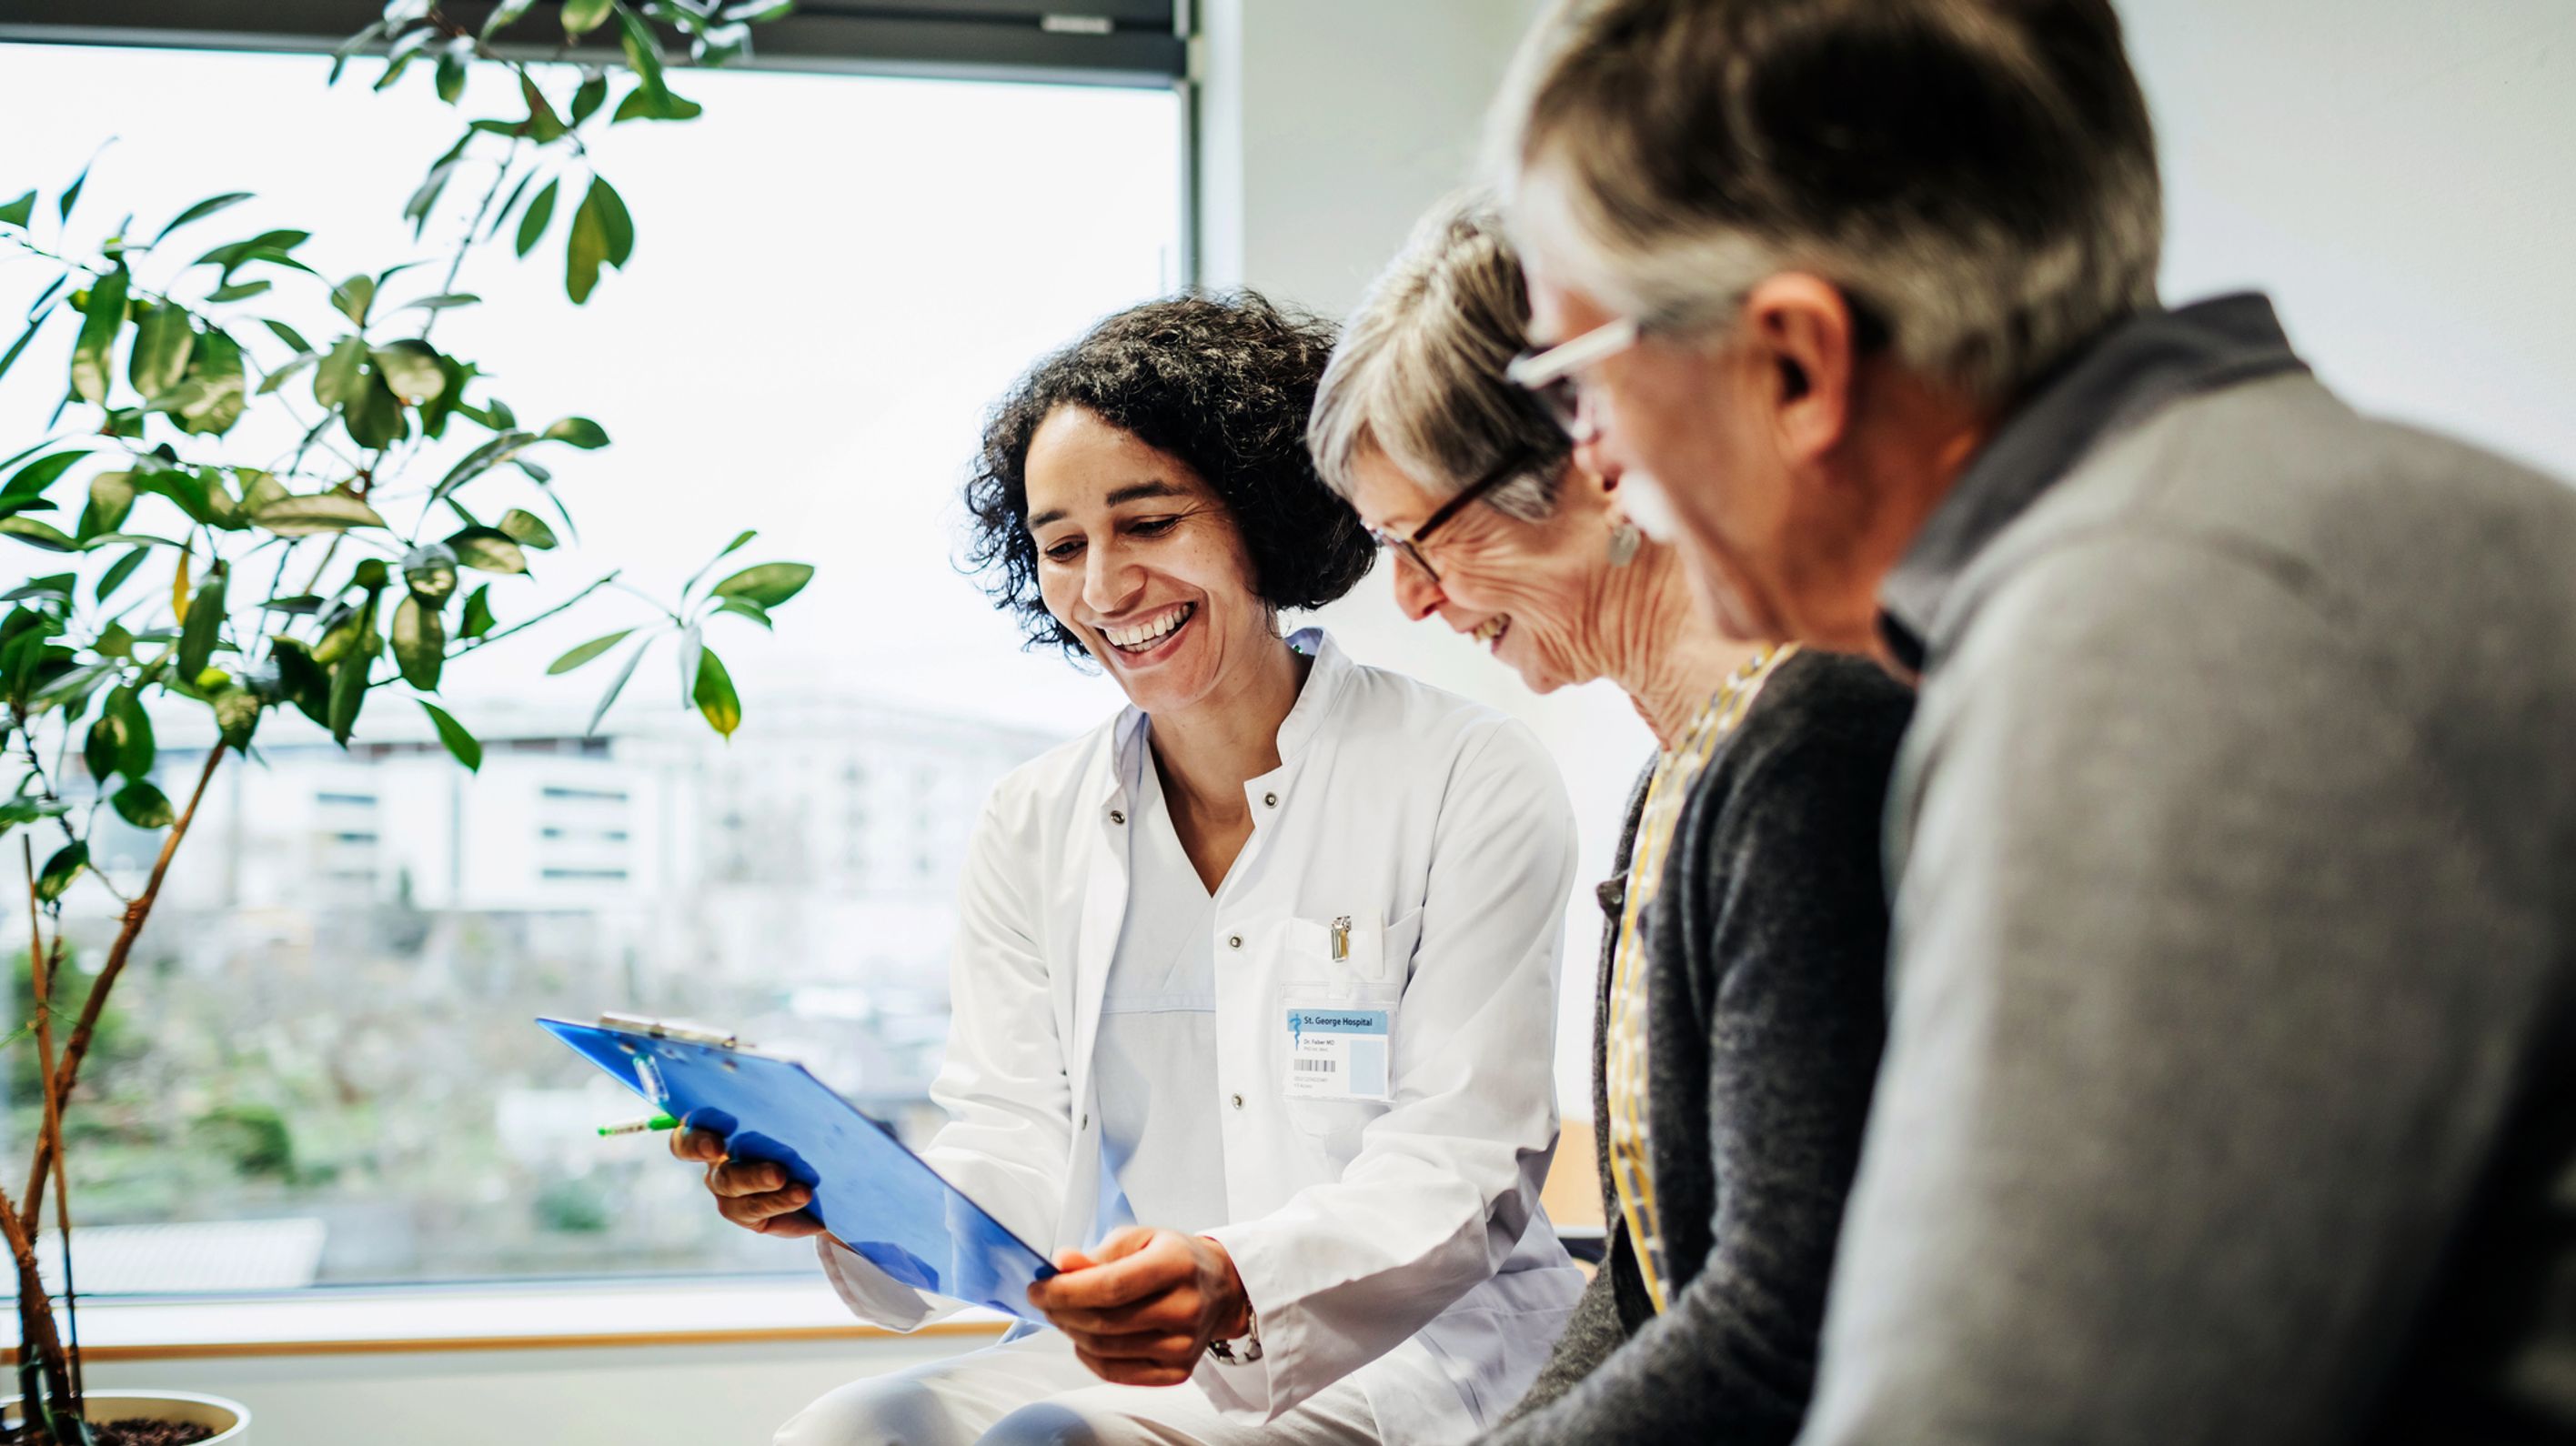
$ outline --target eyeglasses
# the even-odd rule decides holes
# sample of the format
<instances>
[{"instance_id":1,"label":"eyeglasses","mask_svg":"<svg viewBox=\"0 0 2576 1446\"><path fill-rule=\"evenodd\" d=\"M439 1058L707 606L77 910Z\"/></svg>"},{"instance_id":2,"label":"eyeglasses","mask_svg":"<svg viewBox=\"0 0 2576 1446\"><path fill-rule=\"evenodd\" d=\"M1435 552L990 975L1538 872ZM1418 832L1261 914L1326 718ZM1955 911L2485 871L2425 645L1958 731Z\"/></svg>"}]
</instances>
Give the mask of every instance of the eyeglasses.
<instances>
[{"instance_id":1,"label":"eyeglasses","mask_svg":"<svg viewBox=\"0 0 2576 1446\"><path fill-rule=\"evenodd\" d=\"M1440 576L1421 548L1431 535L1472 504L1510 482L1541 458L1523 449L1507 456L1504 463L1452 497L1407 536L1373 528L1367 530L1377 544L1393 551L1419 569L1436 586Z\"/></svg>"},{"instance_id":2,"label":"eyeglasses","mask_svg":"<svg viewBox=\"0 0 2576 1446\"><path fill-rule=\"evenodd\" d=\"M1549 348L1523 351L1506 367L1506 379L1535 396L1553 420L1577 445L1592 440L1594 425L1584 411L1578 375L1583 370L1636 345L1646 333L1641 321L1623 316Z\"/></svg>"}]
</instances>

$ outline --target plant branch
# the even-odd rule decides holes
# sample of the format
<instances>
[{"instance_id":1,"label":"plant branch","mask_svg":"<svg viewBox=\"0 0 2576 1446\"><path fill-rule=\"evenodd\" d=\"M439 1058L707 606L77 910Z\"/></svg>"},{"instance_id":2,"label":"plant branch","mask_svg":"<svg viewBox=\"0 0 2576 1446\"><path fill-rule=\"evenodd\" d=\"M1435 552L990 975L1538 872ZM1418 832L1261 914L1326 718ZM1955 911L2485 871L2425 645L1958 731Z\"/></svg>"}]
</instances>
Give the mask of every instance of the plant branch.
<instances>
[{"instance_id":1,"label":"plant branch","mask_svg":"<svg viewBox=\"0 0 2576 1446\"><path fill-rule=\"evenodd\" d=\"M571 608L594 592L615 582L620 573L612 571L557 605L512 625L471 641L448 655L451 660L535 626Z\"/></svg>"},{"instance_id":2,"label":"plant branch","mask_svg":"<svg viewBox=\"0 0 2576 1446\"><path fill-rule=\"evenodd\" d=\"M210 749L185 808L174 821L140 895L124 909L122 924L95 981L91 984L78 1021L47 1084L49 1096L57 1101L67 1101L111 990L125 966L136 941L155 904L170 865L190 827L211 780L229 749L220 739ZM54 1141L40 1142L27 1193L32 1204L39 1203L43 1182L53 1163ZM33 1229L32 1209L20 1233Z\"/></svg>"}]
</instances>

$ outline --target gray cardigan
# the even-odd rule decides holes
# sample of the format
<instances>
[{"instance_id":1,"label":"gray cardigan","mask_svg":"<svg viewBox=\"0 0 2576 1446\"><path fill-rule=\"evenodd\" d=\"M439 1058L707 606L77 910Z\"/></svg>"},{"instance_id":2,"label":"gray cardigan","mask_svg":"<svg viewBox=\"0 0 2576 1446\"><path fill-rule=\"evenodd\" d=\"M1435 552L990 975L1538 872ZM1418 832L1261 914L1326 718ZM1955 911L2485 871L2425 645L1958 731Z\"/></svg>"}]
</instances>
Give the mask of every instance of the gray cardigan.
<instances>
[{"instance_id":1,"label":"gray cardigan","mask_svg":"<svg viewBox=\"0 0 2576 1446\"><path fill-rule=\"evenodd\" d=\"M1886 919L1879 844L1883 795L1912 694L1868 661L1811 652L1786 661L1695 783L1677 825L1657 900L1644 919L1649 996L1649 1104L1654 1170L1673 1275L1665 1314L1652 1312L1608 1179L1604 1034L1595 1023L1594 1108L1611 1250L1531 1394L1488 1441L1520 1446L1674 1441L1776 1444L1795 1435L1810 1392L1826 1284L1882 1042ZM1629 854L1643 794L1642 779L1602 902L1609 919L1598 983L1606 1004Z\"/></svg>"}]
</instances>

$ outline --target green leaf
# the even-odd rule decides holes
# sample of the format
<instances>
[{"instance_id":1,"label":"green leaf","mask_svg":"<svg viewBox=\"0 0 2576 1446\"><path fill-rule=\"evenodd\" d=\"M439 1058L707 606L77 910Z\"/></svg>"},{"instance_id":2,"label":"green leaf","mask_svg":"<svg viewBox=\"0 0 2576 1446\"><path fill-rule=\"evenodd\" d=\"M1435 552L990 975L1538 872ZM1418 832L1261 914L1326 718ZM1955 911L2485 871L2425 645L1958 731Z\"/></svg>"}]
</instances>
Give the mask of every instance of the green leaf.
<instances>
[{"instance_id":1,"label":"green leaf","mask_svg":"<svg viewBox=\"0 0 2576 1446\"><path fill-rule=\"evenodd\" d=\"M364 365L369 351L362 339L354 335L341 339L323 359L316 370L313 389L315 400L324 407L339 408L357 396L364 383Z\"/></svg>"},{"instance_id":2,"label":"green leaf","mask_svg":"<svg viewBox=\"0 0 2576 1446\"><path fill-rule=\"evenodd\" d=\"M408 430L401 400L393 394L381 372L371 370L369 378L342 413L342 421L353 441L363 448L381 450L402 439Z\"/></svg>"},{"instance_id":3,"label":"green leaf","mask_svg":"<svg viewBox=\"0 0 2576 1446\"><path fill-rule=\"evenodd\" d=\"M287 638L272 639L271 657L278 669L278 691L317 725L328 729L331 675L299 641Z\"/></svg>"},{"instance_id":4,"label":"green leaf","mask_svg":"<svg viewBox=\"0 0 2576 1446\"><path fill-rule=\"evenodd\" d=\"M433 506L463 485L503 462L518 450L538 440L533 433L512 430L502 432L479 446L458 462L433 490L428 503Z\"/></svg>"},{"instance_id":5,"label":"green leaf","mask_svg":"<svg viewBox=\"0 0 2576 1446\"><path fill-rule=\"evenodd\" d=\"M736 597L726 599L716 610L721 613L729 613L744 616L758 623L766 630L775 626L766 609L747 598Z\"/></svg>"},{"instance_id":6,"label":"green leaf","mask_svg":"<svg viewBox=\"0 0 2576 1446\"><path fill-rule=\"evenodd\" d=\"M541 146L559 139L570 129L526 72L522 71L520 76L522 95L529 111L527 126L529 138Z\"/></svg>"},{"instance_id":7,"label":"green leaf","mask_svg":"<svg viewBox=\"0 0 2576 1446\"><path fill-rule=\"evenodd\" d=\"M547 440L561 441L580 449L595 449L609 445L609 436L601 426L588 418L577 416L566 416L551 423L540 436Z\"/></svg>"},{"instance_id":8,"label":"green leaf","mask_svg":"<svg viewBox=\"0 0 2576 1446\"><path fill-rule=\"evenodd\" d=\"M484 571L508 574L525 573L528 561L519 543L497 529L485 527L469 527L451 535L446 541L462 565Z\"/></svg>"},{"instance_id":9,"label":"green leaf","mask_svg":"<svg viewBox=\"0 0 2576 1446\"><path fill-rule=\"evenodd\" d=\"M558 538L545 522L522 509L512 508L505 512L497 525L499 530L527 549L550 550L558 546Z\"/></svg>"},{"instance_id":10,"label":"green leaf","mask_svg":"<svg viewBox=\"0 0 2576 1446\"><path fill-rule=\"evenodd\" d=\"M520 19L533 7L535 0L503 0L486 20L481 35L487 40L497 32Z\"/></svg>"},{"instance_id":11,"label":"green leaf","mask_svg":"<svg viewBox=\"0 0 2576 1446\"><path fill-rule=\"evenodd\" d=\"M381 37L388 28L386 22L380 20L345 40L334 50L332 63L326 81L326 88L336 85L349 58L359 49Z\"/></svg>"},{"instance_id":12,"label":"green leaf","mask_svg":"<svg viewBox=\"0 0 2576 1446\"><path fill-rule=\"evenodd\" d=\"M36 892L40 900L51 903L59 900L89 863L86 843L76 841L66 845L51 856L42 868L37 881Z\"/></svg>"},{"instance_id":13,"label":"green leaf","mask_svg":"<svg viewBox=\"0 0 2576 1446\"><path fill-rule=\"evenodd\" d=\"M636 630L628 628L592 640L570 650L555 660L547 669L548 676L558 675L578 669L607 652Z\"/></svg>"},{"instance_id":14,"label":"green leaf","mask_svg":"<svg viewBox=\"0 0 2576 1446\"><path fill-rule=\"evenodd\" d=\"M607 251L604 231L593 206L586 200L576 210L569 230L566 251L566 295L577 305L584 304L595 287Z\"/></svg>"},{"instance_id":15,"label":"green leaf","mask_svg":"<svg viewBox=\"0 0 2576 1446\"><path fill-rule=\"evenodd\" d=\"M61 552L77 551L78 545L74 539L57 529L35 519L22 516L0 517L0 532L46 550Z\"/></svg>"},{"instance_id":16,"label":"green leaf","mask_svg":"<svg viewBox=\"0 0 2576 1446\"><path fill-rule=\"evenodd\" d=\"M401 212L402 219L412 222L416 241L422 235L429 215L461 162L446 160L432 166L407 200ZM460 142L457 149L461 150L464 142ZM442 72L446 63L442 60Z\"/></svg>"},{"instance_id":17,"label":"green leaf","mask_svg":"<svg viewBox=\"0 0 2576 1446\"><path fill-rule=\"evenodd\" d=\"M259 696L248 689L236 686L220 689L210 701L222 741L234 748L246 747L256 730L263 705Z\"/></svg>"},{"instance_id":18,"label":"green leaf","mask_svg":"<svg viewBox=\"0 0 2576 1446\"><path fill-rule=\"evenodd\" d=\"M77 574L66 572L37 578L1 594L0 602L22 601L39 598L54 598L66 602L70 602L77 579Z\"/></svg>"},{"instance_id":19,"label":"green leaf","mask_svg":"<svg viewBox=\"0 0 2576 1446\"><path fill-rule=\"evenodd\" d=\"M397 310L404 311L412 310L439 311L478 304L482 300L478 295L467 293L443 293L418 299L407 303Z\"/></svg>"},{"instance_id":20,"label":"green leaf","mask_svg":"<svg viewBox=\"0 0 2576 1446\"><path fill-rule=\"evenodd\" d=\"M4 376L28 347L38 332L53 314L53 307L47 306L32 317L17 339L5 353L0 353L0 376Z\"/></svg>"},{"instance_id":21,"label":"green leaf","mask_svg":"<svg viewBox=\"0 0 2576 1446\"><path fill-rule=\"evenodd\" d=\"M18 198L0 206L0 223L25 228L29 225L38 193L32 188Z\"/></svg>"},{"instance_id":22,"label":"green leaf","mask_svg":"<svg viewBox=\"0 0 2576 1446\"><path fill-rule=\"evenodd\" d=\"M406 556L403 564L405 580L410 593L435 609L441 609L453 592L457 582L457 560L455 552L443 544L431 543L412 549Z\"/></svg>"},{"instance_id":23,"label":"green leaf","mask_svg":"<svg viewBox=\"0 0 2576 1446\"><path fill-rule=\"evenodd\" d=\"M250 513L252 524L282 537L302 537L356 527L387 527L386 521L367 503L347 493L328 492L309 496L289 496L259 506Z\"/></svg>"},{"instance_id":24,"label":"green leaf","mask_svg":"<svg viewBox=\"0 0 2576 1446\"><path fill-rule=\"evenodd\" d=\"M435 89L441 101L454 106L462 98L467 76L466 61L473 43L469 38L459 36L440 52L436 60Z\"/></svg>"},{"instance_id":25,"label":"green leaf","mask_svg":"<svg viewBox=\"0 0 2576 1446\"><path fill-rule=\"evenodd\" d=\"M205 668L211 659L225 616L226 568L218 562L196 586L188 605L177 652L177 675L183 679L195 679Z\"/></svg>"},{"instance_id":26,"label":"green leaf","mask_svg":"<svg viewBox=\"0 0 2576 1446\"><path fill-rule=\"evenodd\" d=\"M234 302L265 293L271 289L273 284L270 280L263 278L223 285L208 294L207 302L217 304Z\"/></svg>"},{"instance_id":27,"label":"green leaf","mask_svg":"<svg viewBox=\"0 0 2576 1446\"><path fill-rule=\"evenodd\" d=\"M406 403L415 406L440 394L446 383L440 353L424 341L403 338L371 351L377 372L394 395Z\"/></svg>"},{"instance_id":28,"label":"green leaf","mask_svg":"<svg viewBox=\"0 0 2576 1446\"><path fill-rule=\"evenodd\" d=\"M252 193L234 192L213 196L192 205L181 212L157 233L150 244L156 246L179 228L252 198Z\"/></svg>"},{"instance_id":29,"label":"green leaf","mask_svg":"<svg viewBox=\"0 0 2576 1446\"><path fill-rule=\"evenodd\" d=\"M575 38L596 28L608 19L612 9L612 0L565 0L562 9L561 20L567 39Z\"/></svg>"},{"instance_id":30,"label":"green leaf","mask_svg":"<svg viewBox=\"0 0 2576 1446\"><path fill-rule=\"evenodd\" d=\"M692 704L696 682L705 651L701 627L693 624L680 630L677 642L677 661L679 669L680 701L683 710Z\"/></svg>"},{"instance_id":31,"label":"green leaf","mask_svg":"<svg viewBox=\"0 0 2576 1446\"><path fill-rule=\"evenodd\" d=\"M336 665L332 674L328 702L328 720L326 724L335 741L345 747L367 696L372 649L354 649Z\"/></svg>"},{"instance_id":32,"label":"green leaf","mask_svg":"<svg viewBox=\"0 0 2576 1446\"><path fill-rule=\"evenodd\" d=\"M315 353L315 349L300 333L284 322L262 317L262 323L287 346L298 354L307 355Z\"/></svg>"},{"instance_id":33,"label":"green leaf","mask_svg":"<svg viewBox=\"0 0 2576 1446\"><path fill-rule=\"evenodd\" d=\"M646 644L640 645L629 655L625 664L601 696L585 731L585 736L596 735L600 724L637 669L642 659L650 649L649 639Z\"/></svg>"},{"instance_id":34,"label":"green leaf","mask_svg":"<svg viewBox=\"0 0 2576 1446\"><path fill-rule=\"evenodd\" d=\"M149 781L139 779L129 783L112 796L111 801L116 813L129 824L139 829L156 830L169 827L175 820L175 811L166 795Z\"/></svg>"},{"instance_id":35,"label":"green leaf","mask_svg":"<svg viewBox=\"0 0 2576 1446\"><path fill-rule=\"evenodd\" d=\"M17 498L41 494L66 471L89 454L82 451L67 451L48 455L28 464L15 474L4 487L0 487L0 498Z\"/></svg>"},{"instance_id":36,"label":"green leaf","mask_svg":"<svg viewBox=\"0 0 2576 1446\"><path fill-rule=\"evenodd\" d=\"M489 602L490 584L482 584L470 595L464 607L459 629L459 636L466 639L480 638L490 631L495 621Z\"/></svg>"},{"instance_id":37,"label":"green leaf","mask_svg":"<svg viewBox=\"0 0 2576 1446\"><path fill-rule=\"evenodd\" d=\"M726 669L715 652L709 649L704 651L697 673L694 696L700 710L714 730L728 739L739 726L742 714L740 702Z\"/></svg>"},{"instance_id":38,"label":"green leaf","mask_svg":"<svg viewBox=\"0 0 2576 1446\"><path fill-rule=\"evenodd\" d=\"M713 68L731 64L749 52L751 36L748 24L736 22L707 29L693 39L692 58L700 65Z\"/></svg>"},{"instance_id":39,"label":"green leaf","mask_svg":"<svg viewBox=\"0 0 2576 1446\"><path fill-rule=\"evenodd\" d=\"M443 664L446 642L443 623L437 610L422 605L419 597L406 595L397 607L392 624L392 645L398 669L405 681L421 691L436 691Z\"/></svg>"},{"instance_id":40,"label":"green leaf","mask_svg":"<svg viewBox=\"0 0 2576 1446\"><path fill-rule=\"evenodd\" d=\"M551 178L530 203L520 222L515 239L516 254L524 258L533 248L549 225L558 194L559 181Z\"/></svg>"},{"instance_id":41,"label":"green leaf","mask_svg":"<svg viewBox=\"0 0 2576 1446\"><path fill-rule=\"evenodd\" d=\"M110 356L125 318L129 274L121 262L92 287L70 367L73 390L82 399L96 405L105 405L111 372Z\"/></svg>"},{"instance_id":42,"label":"green leaf","mask_svg":"<svg viewBox=\"0 0 2576 1446\"><path fill-rule=\"evenodd\" d=\"M648 23L632 9L620 5L613 8L619 26L619 40L629 66L637 75L643 88L654 91L662 90L664 64L657 38Z\"/></svg>"},{"instance_id":43,"label":"green leaf","mask_svg":"<svg viewBox=\"0 0 2576 1446\"><path fill-rule=\"evenodd\" d=\"M300 270L309 270L288 254L309 239L310 233L301 230L281 229L269 231L248 239L214 247L190 265L215 264L220 268L224 279L228 281L235 270L252 261L266 261Z\"/></svg>"},{"instance_id":44,"label":"green leaf","mask_svg":"<svg viewBox=\"0 0 2576 1446\"><path fill-rule=\"evenodd\" d=\"M364 327L377 285L375 279L362 273L348 278L335 287L331 295L331 303L354 323Z\"/></svg>"},{"instance_id":45,"label":"green leaf","mask_svg":"<svg viewBox=\"0 0 2576 1446\"><path fill-rule=\"evenodd\" d=\"M157 744L152 724L136 689L130 686L117 689L110 697L102 715L116 720L121 731L115 768L131 778L140 779L148 775L157 757Z\"/></svg>"},{"instance_id":46,"label":"green leaf","mask_svg":"<svg viewBox=\"0 0 2576 1446\"><path fill-rule=\"evenodd\" d=\"M96 474L90 479L89 500L79 524L79 536L84 541L119 529L129 514L136 496L133 474L123 471L109 471Z\"/></svg>"},{"instance_id":47,"label":"green leaf","mask_svg":"<svg viewBox=\"0 0 2576 1446\"><path fill-rule=\"evenodd\" d=\"M736 573L716 585L711 595L718 598L743 597L759 605L765 610L777 607L801 591L813 576L814 568L809 565L794 563L771 563L756 565Z\"/></svg>"},{"instance_id":48,"label":"green leaf","mask_svg":"<svg viewBox=\"0 0 2576 1446\"><path fill-rule=\"evenodd\" d=\"M241 417L246 401L247 382L240 345L220 328L210 327L196 341L188 364L187 379L180 390L188 394L176 398L172 418L187 433L220 435L228 431Z\"/></svg>"},{"instance_id":49,"label":"green leaf","mask_svg":"<svg viewBox=\"0 0 2576 1446\"><path fill-rule=\"evenodd\" d=\"M605 99L608 89L607 77L603 71L595 67L585 69L584 78L576 90L568 117L570 126L577 128L600 108Z\"/></svg>"},{"instance_id":50,"label":"green leaf","mask_svg":"<svg viewBox=\"0 0 2576 1446\"><path fill-rule=\"evenodd\" d=\"M372 89L381 92L394 84L413 60L426 51L429 44L437 38L439 32L435 26L424 26L400 37L388 50L386 67Z\"/></svg>"},{"instance_id":51,"label":"green leaf","mask_svg":"<svg viewBox=\"0 0 2576 1446\"><path fill-rule=\"evenodd\" d=\"M129 361L129 379L138 393L149 400L177 385L184 377L195 340L191 316L181 307L169 305L149 306L141 312Z\"/></svg>"},{"instance_id":52,"label":"green leaf","mask_svg":"<svg viewBox=\"0 0 2576 1446\"><path fill-rule=\"evenodd\" d=\"M275 392L305 369L317 364L320 358L310 352L295 357L267 373L256 389L256 394L264 396Z\"/></svg>"},{"instance_id":53,"label":"green leaf","mask_svg":"<svg viewBox=\"0 0 2576 1446\"><path fill-rule=\"evenodd\" d=\"M441 742L453 756L471 772L478 772L482 756L482 746L472 733L444 710L426 700L419 700L431 720Z\"/></svg>"},{"instance_id":54,"label":"green leaf","mask_svg":"<svg viewBox=\"0 0 2576 1446\"><path fill-rule=\"evenodd\" d=\"M704 110L699 104L659 86L639 86L621 101L612 118L612 124L637 119L671 121L685 121L698 117Z\"/></svg>"},{"instance_id":55,"label":"green leaf","mask_svg":"<svg viewBox=\"0 0 2576 1446\"><path fill-rule=\"evenodd\" d=\"M150 548L138 545L109 567L98 583L94 595L97 601L103 605L108 597L127 581L148 556Z\"/></svg>"},{"instance_id":56,"label":"green leaf","mask_svg":"<svg viewBox=\"0 0 2576 1446\"><path fill-rule=\"evenodd\" d=\"M390 584L390 570L381 558L367 558L359 562L352 570L351 584L371 592L382 590Z\"/></svg>"},{"instance_id":57,"label":"green leaf","mask_svg":"<svg viewBox=\"0 0 2576 1446\"><path fill-rule=\"evenodd\" d=\"M725 21L758 24L785 17L795 10L795 0L743 0L726 8L720 17Z\"/></svg>"},{"instance_id":58,"label":"green leaf","mask_svg":"<svg viewBox=\"0 0 2576 1446\"><path fill-rule=\"evenodd\" d=\"M91 166L86 164L80 173L60 197L58 203L58 219L66 223L84 188Z\"/></svg>"},{"instance_id":59,"label":"green leaf","mask_svg":"<svg viewBox=\"0 0 2576 1446\"><path fill-rule=\"evenodd\" d=\"M83 747L83 761L90 778L101 785L118 770L123 744L121 723L113 717L103 716L92 723L85 736Z\"/></svg>"}]
</instances>

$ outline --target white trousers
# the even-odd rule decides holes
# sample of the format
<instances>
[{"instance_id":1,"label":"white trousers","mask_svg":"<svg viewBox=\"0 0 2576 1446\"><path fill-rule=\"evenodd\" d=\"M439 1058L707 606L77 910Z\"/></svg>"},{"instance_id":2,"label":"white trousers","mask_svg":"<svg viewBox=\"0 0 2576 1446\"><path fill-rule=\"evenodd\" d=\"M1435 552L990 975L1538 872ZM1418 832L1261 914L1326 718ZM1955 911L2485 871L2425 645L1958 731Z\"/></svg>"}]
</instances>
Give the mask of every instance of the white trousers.
<instances>
[{"instance_id":1,"label":"white trousers","mask_svg":"<svg viewBox=\"0 0 2576 1446\"><path fill-rule=\"evenodd\" d=\"M1228 1423L1196 1386L1186 1383L1165 1389L1104 1383L1079 1362L1064 1334L1047 1330L1013 1341L842 1386L820 1398L779 1430L775 1446L1269 1446L1377 1446L1376 1422L1362 1389L1346 1377L1266 1427Z\"/></svg>"}]
</instances>

